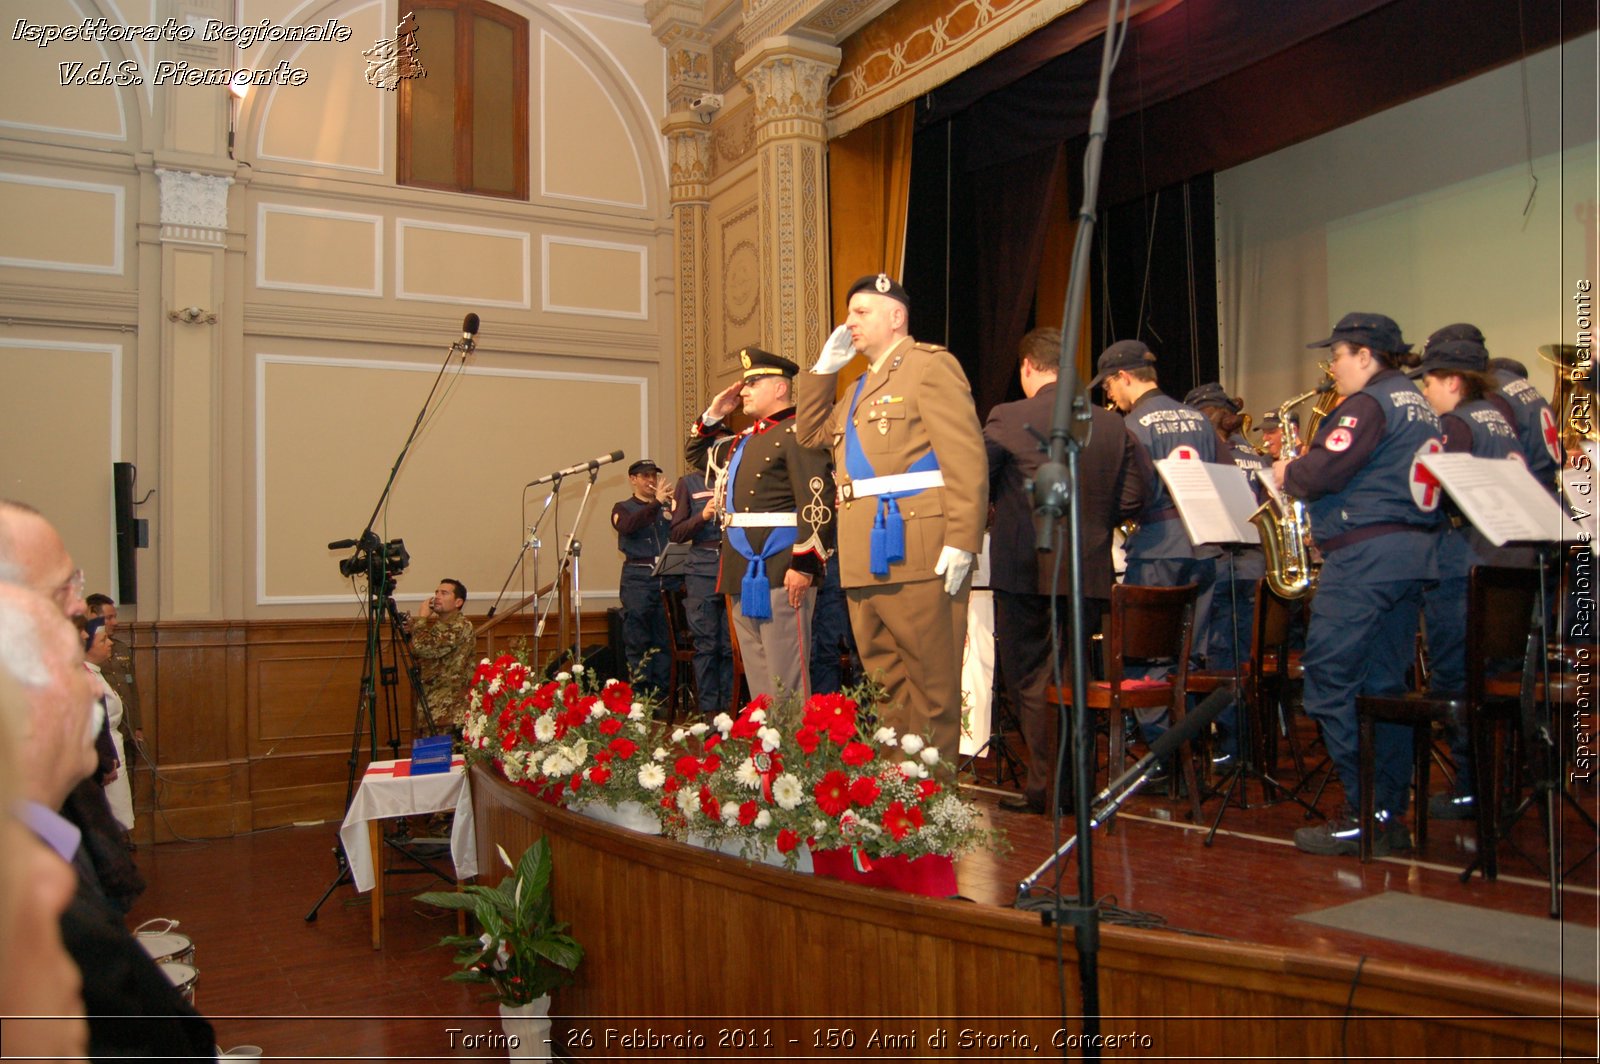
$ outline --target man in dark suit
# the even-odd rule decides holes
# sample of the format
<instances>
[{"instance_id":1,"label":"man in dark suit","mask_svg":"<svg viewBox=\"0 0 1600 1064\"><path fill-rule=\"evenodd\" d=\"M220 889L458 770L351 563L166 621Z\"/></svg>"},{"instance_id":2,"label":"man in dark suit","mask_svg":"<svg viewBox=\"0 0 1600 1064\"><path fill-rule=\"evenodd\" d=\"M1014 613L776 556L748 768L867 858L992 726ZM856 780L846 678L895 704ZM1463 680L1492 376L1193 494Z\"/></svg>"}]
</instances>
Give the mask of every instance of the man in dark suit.
<instances>
[{"instance_id":1,"label":"man in dark suit","mask_svg":"<svg viewBox=\"0 0 1600 1064\"><path fill-rule=\"evenodd\" d=\"M1019 371L1025 399L993 407L983 429L990 471L990 497L996 507L990 542L990 584L996 595L999 662L1028 746L1028 773L1023 796L1002 801L1003 807L1043 814L1048 809L1055 784L1060 714L1045 696L1051 679L1050 596L1054 556L1036 554L1032 498L1026 486L1047 456L1030 428L1044 434L1051 423L1056 396L1060 330L1035 329L1024 337L1019 348ZM1079 460L1081 515L1080 561L1085 598L1084 617L1095 628L1108 605L1113 578L1111 543L1117 525L1138 513L1144 502L1145 480L1136 459L1136 445L1121 418L1099 407L1091 407L1091 436ZM1070 805L1070 761L1062 763L1061 807ZM1067 641L1067 603L1059 603L1063 648ZM1064 568L1057 590L1064 595L1069 586ZM1057 543L1066 548L1065 527Z\"/></svg>"}]
</instances>

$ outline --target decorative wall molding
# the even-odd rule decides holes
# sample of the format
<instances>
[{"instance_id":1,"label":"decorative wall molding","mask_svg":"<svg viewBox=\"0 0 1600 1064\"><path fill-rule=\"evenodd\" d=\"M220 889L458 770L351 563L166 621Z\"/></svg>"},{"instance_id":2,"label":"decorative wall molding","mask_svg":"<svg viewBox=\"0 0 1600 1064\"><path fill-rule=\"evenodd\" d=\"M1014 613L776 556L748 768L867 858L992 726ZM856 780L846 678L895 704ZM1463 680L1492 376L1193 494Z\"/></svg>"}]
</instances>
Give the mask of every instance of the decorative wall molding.
<instances>
[{"instance_id":1,"label":"decorative wall molding","mask_svg":"<svg viewBox=\"0 0 1600 1064\"><path fill-rule=\"evenodd\" d=\"M837 68L840 57L840 50L801 38L766 38L739 60L738 70L748 87L755 105L754 121L759 139L770 135L766 127L781 121L794 122L793 130L776 131L778 135L824 136L823 122L829 79Z\"/></svg>"},{"instance_id":2,"label":"decorative wall molding","mask_svg":"<svg viewBox=\"0 0 1600 1064\"><path fill-rule=\"evenodd\" d=\"M383 218L375 215L262 202L257 207L255 263L255 284L257 288L379 298L383 296L384 255L383 240ZM335 286L268 279L268 254L271 245L266 233L267 219L270 214L293 215L359 223L369 226L372 233L372 258L374 283L371 287Z\"/></svg>"},{"instance_id":3,"label":"decorative wall molding","mask_svg":"<svg viewBox=\"0 0 1600 1064\"><path fill-rule=\"evenodd\" d=\"M116 275L124 274L126 217L126 190L123 186L10 173L0 173L0 183L7 183L110 196L113 202L113 218L110 233L104 234L111 247L110 261L102 265L50 259L33 259L0 255L0 265L69 272Z\"/></svg>"},{"instance_id":4,"label":"decorative wall molding","mask_svg":"<svg viewBox=\"0 0 1600 1064\"><path fill-rule=\"evenodd\" d=\"M399 300L458 304L466 297L453 293L433 293L413 291L406 288L406 270L407 234L413 230L425 230L516 242L520 249L518 260L522 268L519 287L521 297L511 300L472 296L476 304L526 310L531 307L531 278L528 271L532 239L528 232L400 218L395 218L395 256L395 298Z\"/></svg>"},{"instance_id":5,"label":"decorative wall molding","mask_svg":"<svg viewBox=\"0 0 1600 1064\"><path fill-rule=\"evenodd\" d=\"M542 309L546 311L638 320L646 320L649 316L649 282L648 277L649 249L646 245L592 240L546 234L540 237L541 259ZM551 298L551 248L563 246L591 248L635 254L638 259L638 301L636 310L622 310L574 306L556 303Z\"/></svg>"},{"instance_id":6,"label":"decorative wall molding","mask_svg":"<svg viewBox=\"0 0 1600 1064\"><path fill-rule=\"evenodd\" d=\"M234 180L230 177L169 170L157 168L160 190L160 217L162 225L206 229L225 230L228 224L227 197Z\"/></svg>"}]
</instances>

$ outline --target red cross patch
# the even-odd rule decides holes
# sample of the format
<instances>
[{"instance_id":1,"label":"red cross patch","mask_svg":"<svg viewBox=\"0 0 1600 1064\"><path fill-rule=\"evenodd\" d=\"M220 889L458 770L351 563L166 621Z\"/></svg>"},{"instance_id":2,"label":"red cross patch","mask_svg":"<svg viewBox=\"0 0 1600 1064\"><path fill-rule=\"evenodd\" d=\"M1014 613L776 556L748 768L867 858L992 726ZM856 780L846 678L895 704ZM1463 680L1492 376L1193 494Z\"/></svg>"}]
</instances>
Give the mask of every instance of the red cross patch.
<instances>
[{"instance_id":1,"label":"red cross patch","mask_svg":"<svg viewBox=\"0 0 1600 1064\"><path fill-rule=\"evenodd\" d=\"M1194 460L1198 460L1200 456L1197 449L1189 445L1179 445L1170 453L1169 457L1179 459Z\"/></svg>"},{"instance_id":2,"label":"red cross patch","mask_svg":"<svg viewBox=\"0 0 1600 1064\"><path fill-rule=\"evenodd\" d=\"M1414 503L1423 512L1433 512L1439 505L1441 488L1439 480L1420 461L1424 455L1439 453L1444 449L1438 439L1429 439L1416 453L1413 463L1409 486Z\"/></svg>"},{"instance_id":3,"label":"red cross patch","mask_svg":"<svg viewBox=\"0 0 1600 1064\"><path fill-rule=\"evenodd\" d=\"M1562 460L1562 454L1559 442L1559 437L1554 416L1552 410L1547 406L1539 409L1543 442L1551 458L1559 464Z\"/></svg>"},{"instance_id":4,"label":"red cross patch","mask_svg":"<svg viewBox=\"0 0 1600 1064\"><path fill-rule=\"evenodd\" d=\"M1324 443L1326 450L1334 452L1343 452L1353 443L1353 436L1347 428L1339 427L1330 432Z\"/></svg>"}]
</instances>

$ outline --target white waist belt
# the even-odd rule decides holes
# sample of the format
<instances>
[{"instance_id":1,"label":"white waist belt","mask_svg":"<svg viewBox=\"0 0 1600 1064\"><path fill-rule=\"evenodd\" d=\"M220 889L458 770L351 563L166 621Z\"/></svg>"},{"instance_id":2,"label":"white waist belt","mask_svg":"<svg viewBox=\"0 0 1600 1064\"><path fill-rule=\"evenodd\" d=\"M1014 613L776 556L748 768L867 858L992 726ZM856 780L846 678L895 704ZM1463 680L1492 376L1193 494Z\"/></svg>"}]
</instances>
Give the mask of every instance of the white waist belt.
<instances>
[{"instance_id":1,"label":"white waist belt","mask_svg":"<svg viewBox=\"0 0 1600 1064\"><path fill-rule=\"evenodd\" d=\"M932 487L942 487L945 481L941 469L905 473L858 479L840 487L841 495L847 499L873 497L894 492L917 491Z\"/></svg>"},{"instance_id":2,"label":"white waist belt","mask_svg":"<svg viewBox=\"0 0 1600 1064\"><path fill-rule=\"evenodd\" d=\"M728 527L758 527L762 528L797 527L797 518L795 512L771 512L767 513L751 512L737 512L725 515L724 524Z\"/></svg>"}]
</instances>

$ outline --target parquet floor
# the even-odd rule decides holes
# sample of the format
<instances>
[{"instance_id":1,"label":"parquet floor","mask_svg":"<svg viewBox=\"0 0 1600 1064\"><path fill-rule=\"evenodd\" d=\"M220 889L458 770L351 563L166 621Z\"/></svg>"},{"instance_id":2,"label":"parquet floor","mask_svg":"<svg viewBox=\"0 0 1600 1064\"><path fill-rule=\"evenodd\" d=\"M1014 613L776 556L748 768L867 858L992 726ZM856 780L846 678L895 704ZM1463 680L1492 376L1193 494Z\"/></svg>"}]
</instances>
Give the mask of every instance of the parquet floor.
<instances>
[{"instance_id":1,"label":"parquet floor","mask_svg":"<svg viewBox=\"0 0 1600 1064\"><path fill-rule=\"evenodd\" d=\"M335 824L268 831L227 839L146 847L136 856L151 885L132 917L175 916L198 946L198 1006L213 1019L222 1046L259 1043L272 1055L314 1059L419 1059L450 1056L503 1057L503 1051L464 1046L464 1036L499 1031L493 1005L477 1001L474 989L442 981L451 968L449 951L431 945L453 929L454 917L411 904L409 896L430 887L419 877L393 878L384 950L371 950L368 900L344 885L323 906L315 924L302 919L334 875ZM1261 944L1359 956L1487 977L1510 985L1555 988L1560 980L1531 971L1307 924L1294 916L1389 890L1542 918L1548 908L1548 888L1540 870L1506 851L1499 881L1458 883L1457 872L1470 856L1469 825L1435 821L1425 850L1363 866L1353 858L1314 858L1297 853L1287 839L1305 821L1299 807L1288 804L1229 810L1212 848L1184 818L1188 805L1163 796L1134 798L1109 833L1097 831L1092 848L1097 893L1104 902L1141 913L1173 930ZM973 854L958 864L961 893L979 904L1009 906L1019 882L1054 849L1051 824L1045 818L1005 812L994 805L994 790L970 791L1011 838L1010 855ZM1565 920L1590 931L1600 925L1600 866L1593 857L1566 879ZM1571 814L1563 820L1569 864L1592 846ZM1543 852L1532 817L1517 828L1517 841L1536 856ZM1578 795L1593 812L1598 798L1592 789ZM1069 862L1065 872L1069 893L1076 881L1076 865ZM1577 987L1577 1000L1593 999L1593 987Z\"/></svg>"}]
</instances>

